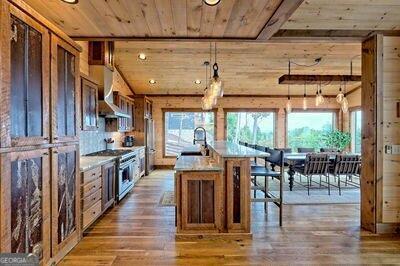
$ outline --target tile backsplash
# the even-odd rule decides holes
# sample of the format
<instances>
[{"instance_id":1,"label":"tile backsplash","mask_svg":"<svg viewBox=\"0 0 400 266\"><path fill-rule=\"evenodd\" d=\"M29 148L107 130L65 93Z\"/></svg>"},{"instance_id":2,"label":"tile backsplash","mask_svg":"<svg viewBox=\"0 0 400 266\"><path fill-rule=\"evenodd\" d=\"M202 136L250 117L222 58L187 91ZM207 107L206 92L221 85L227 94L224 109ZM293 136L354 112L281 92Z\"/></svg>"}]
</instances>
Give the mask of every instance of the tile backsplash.
<instances>
[{"instance_id":1,"label":"tile backsplash","mask_svg":"<svg viewBox=\"0 0 400 266\"><path fill-rule=\"evenodd\" d=\"M80 131L80 154L83 155L87 154L106 149L106 144L104 139L111 138L115 140L115 147L117 148L122 146L123 139L125 135L119 132L105 132L105 118L100 116L99 121L99 127L97 131Z\"/></svg>"}]
</instances>

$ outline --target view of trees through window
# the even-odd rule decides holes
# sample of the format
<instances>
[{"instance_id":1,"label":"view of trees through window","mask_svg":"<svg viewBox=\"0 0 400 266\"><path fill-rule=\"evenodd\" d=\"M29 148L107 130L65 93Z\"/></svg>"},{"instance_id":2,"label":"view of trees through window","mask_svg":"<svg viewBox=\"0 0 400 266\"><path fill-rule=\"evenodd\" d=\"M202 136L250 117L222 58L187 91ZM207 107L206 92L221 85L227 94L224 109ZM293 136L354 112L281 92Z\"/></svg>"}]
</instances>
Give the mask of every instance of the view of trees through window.
<instances>
[{"instance_id":1,"label":"view of trees through window","mask_svg":"<svg viewBox=\"0 0 400 266\"><path fill-rule=\"evenodd\" d=\"M200 126L205 128L207 133L207 140L214 140L214 112L165 112L165 156L174 156L178 155L183 147L193 144L193 139L194 129Z\"/></svg>"},{"instance_id":2,"label":"view of trees through window","mask_svg":"<svg viewBox=\"0 0 400 266\"><path fill-rule=\"evenodd\" d=\"M352 152L359 153L361 153L361 122L362 117L361 110L359 110L351 112L351 125L352 145Z\"/></svg>"},{"instance_id":3,"label":"view of trees through window","mask_svg":"<svg viewBox=\"0 0 400 266\"><path fill-rule=\"evenodd\" d=\"M328 133L334 129L334 112L293 112L287 115L287 128L288 146L294 150L292 151L297 151L297 148L301 147L308 148L315 148L316 150L320 148L324 145L324 137L326 133Z\"/></svg>"},{"instance_id":4,"label":"view of trees through window","mask_svg":"<svg viewBox=\"0 0 400 266\"><path fill-rule=\"evenodd\" d=\"M249 143L252 143L269 147L274 147L274 112L228 112L226 117L227 127L227 140L233 142L237 142L241 141Z\"/></svg>"}]
</instances>

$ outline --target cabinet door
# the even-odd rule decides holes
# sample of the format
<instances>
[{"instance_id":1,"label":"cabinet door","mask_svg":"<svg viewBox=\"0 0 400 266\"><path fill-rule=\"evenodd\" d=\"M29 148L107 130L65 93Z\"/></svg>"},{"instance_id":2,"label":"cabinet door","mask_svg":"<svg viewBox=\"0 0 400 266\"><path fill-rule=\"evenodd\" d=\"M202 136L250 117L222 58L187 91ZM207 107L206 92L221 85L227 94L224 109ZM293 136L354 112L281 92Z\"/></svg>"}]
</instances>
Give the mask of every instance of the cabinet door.
<instances>
[{"instance_id":1,"label":"cabinet door","mask_svg":"<svg viewBox=\"0 0 400 266\"><path fill-rule=\"evenodd\" d=\"M48 149L42 149L40 150L15 152L1 154L0 161L0 171L1 177L0 181L1 194L0 203L1 209L0 222L1 226L0 253L34 253L38 255L44 264L50 259L50 167Z\"/></svg>"},{"instance_id":2,"label":"cabinet door","mask_svg":"<svg viewBox=\"0 0 400 266\"><path fill-rule=\"evenodd\" d=\"M230 159L226 161L226 179L227 193L226 197L227 203L227 224L228 232L237 232L250 233L250 159Z\"/></svg>"},{"instance_id":3,"label":"cabinet door","mask_svg":"<svg viewBox=\"0 0 400 266\"><path fill-rule=\"evenodd\" d=\"M114 204L115 192L115 176L116 172L115 167L115 163L113 162L108 164L107 164L102 167L102 209L103 211L107 209Z\"/></svg>"},{"instance_id":4,"label":"cabinet door","mask_svg":"<svg viewBox=\"0 0 400 266\"><path fill-rule=\"evenodd\" d=\"M71 46L56 36L52 34L52 61L51 65L52 69L52 116L52 124L53 128L52 133L52 138L53 142L57 142L74 141L78 140L78 125L80 125L80 119L78 106L80 97L79 90L80 85L79 74L79 52Z\"/></svg>"},{"instance_id":5,"label":"cabinet door","mask_svg":"<svg viewBox=\"0 0 400 266\"><path fill-rule=\"evenodd\" d=\"M86 79L82 78L82 84L81 82L82 90L82 100L81 102L82 106L81 110L82 114L82 130L97 130L98 126L98 92L97 85L93 83Z\"/></svg>"},{"instance_id":6,"label":"cabinet door","mask_svg":"<svg viewBox=\"0 0 400 266\"><path fill-rule=\"evenodd\" d=\"M79 241L80 235L80 206L79 173L79 158L78 145L77 145L52 148L52 234L52 249L53 255L63 256Z\"/></svg>"},{"instance_id":7,"label":"cabinet door","mask_svg":"<svg viewBox=\"0 0 400 266\"><path fill-rule=\"evenodd\" d=\"M2 66L1 81L1 86L2 94L1 99L0 124L5 126L0 127L0 148L6 147L30 145L44 144L49 142L49 86L48 82L49 76L49 35L46 29L14 7L5 2L3 4L9 12L2 15L3 25L7 25L2 30L2 37L5 41L1 43L0 61Z\"/></svg>"}]
</instances>

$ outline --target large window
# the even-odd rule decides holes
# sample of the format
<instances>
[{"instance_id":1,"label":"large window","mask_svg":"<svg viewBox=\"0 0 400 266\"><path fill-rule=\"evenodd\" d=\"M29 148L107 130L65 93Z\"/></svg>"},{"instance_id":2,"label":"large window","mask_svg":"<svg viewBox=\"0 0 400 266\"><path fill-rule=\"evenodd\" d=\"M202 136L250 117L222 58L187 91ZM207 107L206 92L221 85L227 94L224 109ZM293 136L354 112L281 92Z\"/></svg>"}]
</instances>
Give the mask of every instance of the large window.
<instances>
[{"instance_id":1,"label":"large window","mask_svg":"<svg viewBox=\"0 0 400 266\"><path fill-rule=\"evenodd\" d=\"M165 123L164 128L165 136L165 145L164 149L165 153L165 156L175 156L179 154L183 147L193 144L193 137L194 129L200 126L205 128L207 133L207 140L214 140L214 122L215 116L214 112L182 112L168 111L164 113Z\"/></svg>"},{"instance_id":2,"label":"large window","mask_svg":"<svg viewBox=\"0 0 400 266\"><path fill-rule=\"evenodd\" d=\"M361 110L351 111L351 134L352 140L351 142L352 152L357 153L361 153L361 122L362 117Z\"/></svg>"},{"instance_id":3,"label":"large window","mask_svg":"<svg viewBox=\"0 0 400 266\"><path fill-rule=\"evenodd\" d=\"M324 146L324 138L325 134L331 131L335 128L334 124L335 118L335 112L319 112L293 112L287 115L287 130L288 146L294 150L292 151L297 151L297 148L313 148L318 149Z\"/></svg>"},{"instance_id":4,"label":"large window","mask_svg":"<svg viewBox=\"0 0 400 266\"><path fill-rule=\"evenodd\" d=\"M275 147L274 143L275 113L273 112L226 112L226 126L227 140L233 142L243 141L245 142L252 143L269 147Z\"/></svg>"}]
</instances>

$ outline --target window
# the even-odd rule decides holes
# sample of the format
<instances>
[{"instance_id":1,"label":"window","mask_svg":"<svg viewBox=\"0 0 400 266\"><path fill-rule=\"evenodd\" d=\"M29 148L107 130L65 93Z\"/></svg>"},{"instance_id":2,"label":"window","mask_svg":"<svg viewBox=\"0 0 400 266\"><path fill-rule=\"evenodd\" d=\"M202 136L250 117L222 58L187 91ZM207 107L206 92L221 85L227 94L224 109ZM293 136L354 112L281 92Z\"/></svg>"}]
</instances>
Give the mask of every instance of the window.
<instances>
[{"instance_id":1,"label":"window","mask_svg":"<svg viewBox=\"0 0 400 266\"><path fill-rule=\"evenodd\" d=\"M287 130L288 146L296 152L298 147L307 148L315 148L316 150L324 146L324 135L334 129L335 113L333 112L293 112L287 115Z\"/></svg>"},{"instance_id":2,"label":"window","mask_svg":"<svg viewBox=\"0 0 400 266\"><path fill-rule=\"evenodd\" d=\"M361 153L361 127L362 117L361 110L351 111L351 140L352 138L351 144L351 148L352 152L357 153Z\"/></svg>"},{"instance_id":3,"label":"window","mask_svg":"<svg viewBox=\"0 0 400 266\"><path fill-rule=\"evenodd\" d=\"M169 111L164 113L165 123L164 128L165 136L165 145L164 150L165 156L175 156L179 154L183 147L193 144L193 139L194 129L200 126L206 129L207 136L207 140L214 140L214 134L215 112L179 112Z\"/></svg>"},{"instance_id":4,"label":"window","mask_svg":"<svg viewBox=\"0 0 400 266\"><path fill-rule=\"evenodd\" d=\"M241 141L249 143L256 144L269 147L274 147L275 117L275 112L227 112L226 117L226 125L227 140L233 142L237 142Z\"/></svg>"}]
</instances>

